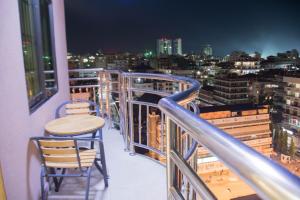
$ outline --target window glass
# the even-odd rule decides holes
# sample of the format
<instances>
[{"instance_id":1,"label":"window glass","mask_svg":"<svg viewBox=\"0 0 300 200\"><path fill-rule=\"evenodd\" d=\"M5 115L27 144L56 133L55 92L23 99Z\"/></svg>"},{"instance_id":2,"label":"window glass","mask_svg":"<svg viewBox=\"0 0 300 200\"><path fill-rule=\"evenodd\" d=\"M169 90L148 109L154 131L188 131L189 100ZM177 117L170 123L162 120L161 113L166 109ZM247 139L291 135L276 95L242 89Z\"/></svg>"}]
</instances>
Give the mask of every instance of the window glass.
<instances>
[{"instance_id":1,"label":"window glass","mask_svg":"<svg viewBox=\"0 0 300 200\"><path fill-rule=\"evenodd\" d=\"M50 17L48 1L46 0L40 0L40 6L41 24L42 42L43 52L42 59L44 67L45 82L45 86L47 94L47 95L51 95L53 91L53 89L56 89L56 74L54 68L54 62L52 44L53 44L51 32L50 20L49 15Z\"/></svg>"},{"instance_id":2,"label":"window glass","mask_svg":"<svg viewBox=\"0 0 300 200\"><path fill-rule=\"evenodd\" d=\"M27 91L29 102L29 106L32 112L46 100L57 92L57 79L53 45L54 44L53 37L52 21L50 9L51 1L47 0L19 0L21 26L22 42L24 61L26 82L27 86Z\"/></svg>"},{"instance_id":3,"label":"window glass","mask_svg":"<svg viewBox=\"0 0 300 200\"><path fill-rule=\"evenodd\" d=\"M20 5L21 11L21 17L22 21L21 25L22 33L22 42L24 61L25 69L25 73L27 88L27 92L29 100L30 101L34 100L34 98L38 96L42 91L40 78L39 76L38 63L36 45L37 47L36 41L34 25L33 18L34 20L33 11L33 7L29 0L22 0Z\"/></svg>"}]
</instances>

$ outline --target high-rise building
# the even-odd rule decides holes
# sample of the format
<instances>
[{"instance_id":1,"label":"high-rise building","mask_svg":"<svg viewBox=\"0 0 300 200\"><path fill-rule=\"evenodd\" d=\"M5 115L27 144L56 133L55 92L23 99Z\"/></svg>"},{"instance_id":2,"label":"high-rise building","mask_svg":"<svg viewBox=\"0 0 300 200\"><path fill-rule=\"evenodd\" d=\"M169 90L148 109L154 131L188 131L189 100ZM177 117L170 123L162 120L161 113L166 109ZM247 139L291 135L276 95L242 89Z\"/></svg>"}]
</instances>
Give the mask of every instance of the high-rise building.
<instances>
[{"instance_id":1,"label":"high-rise building","mask_svg":"<svg viewBox=\"0 0 300 200\"><path fill-rule=\"evenodd\" d=\"M300 130L300 77L292 77L284 76L283 79L284 84L285 82L284 91L284 101L283 119L284 117L283 126L288 134L289 138L293 138L293 139L295 143L298 148L300 147L300 138L299 134Z\"/></svg>"},{"instance_id":2,"label":"high-rise building","mask_svg":"<svg viewBox=\"0 0 300 200\"><path fill-rule=\"evenodd\" d=\"M223 103L227 105L240 104L249 103L248 94L249 81L243 77L241 76L227 75L229 76L220 77L216 77L214 81L214 99Z\"/></svg>"},{"instance_id":3,"label":"high-rise building","mask_svg":"<svg viewBox=\"0 0 300 200\"><path fill-rule=\"evenodd\" d=\"M211 57L213 53L213 51L211 45L205 45L202 50L202 52L203 56L207 57Z\"/></svg>"},{"instance_id":4,"label":"high-rise building","mask_svg":"<svg viewBox=\"0 0 300 200\"><path fill-rule=\"evenodd\" d=\"M173 55L182 55L182 39L180 38L176 38L178 39L174 39L173 42L172 51L173 49Z\"/></svg>"},{"instance_id":5,"label":"high-rise building","mask_svg":"<svg viewBox=\"0 0 300 200\"><path fill-rule=\"evenodd\" d=\"M172 40L164 38L162 38L157 40L157 54L158 56L163 55L171 55L172 53Z\"/></svg>"}]
</instances>

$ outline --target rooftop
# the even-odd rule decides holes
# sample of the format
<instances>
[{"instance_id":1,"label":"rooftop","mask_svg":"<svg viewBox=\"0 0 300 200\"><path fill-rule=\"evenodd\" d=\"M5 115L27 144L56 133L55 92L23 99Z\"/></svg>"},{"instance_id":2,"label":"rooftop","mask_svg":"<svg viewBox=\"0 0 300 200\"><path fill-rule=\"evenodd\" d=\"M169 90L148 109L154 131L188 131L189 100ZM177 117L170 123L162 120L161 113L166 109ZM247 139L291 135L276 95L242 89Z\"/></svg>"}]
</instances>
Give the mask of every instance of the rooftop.
<instances>
[{"instance_id":1,"label":"rooftop","mask_svg":"<svg viewBox=\"0 0 300 200\"><path fill-rule=\"evenodd\" d=\"M267 106L265 105L258 105L252 104L248 103L250 104L244 104L226 105L213 106L205 107L201 107L200 110L201 113L213 112L222 111L228 111L235 112L249 110L254 110L267 108Z\"/></svg>"}]
</instances>

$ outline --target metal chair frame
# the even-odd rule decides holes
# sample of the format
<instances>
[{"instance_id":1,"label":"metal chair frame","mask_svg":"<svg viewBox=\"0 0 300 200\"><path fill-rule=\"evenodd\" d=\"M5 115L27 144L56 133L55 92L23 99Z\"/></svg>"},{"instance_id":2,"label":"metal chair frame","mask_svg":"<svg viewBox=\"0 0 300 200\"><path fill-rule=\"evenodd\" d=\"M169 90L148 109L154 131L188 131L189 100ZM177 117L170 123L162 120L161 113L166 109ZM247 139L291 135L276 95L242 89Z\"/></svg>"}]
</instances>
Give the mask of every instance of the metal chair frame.
<instances>
[{"instance_id":1,"label":"metal chair frame","mask_svg":"<svg viewBox=\"0 0 300 200\"><path fill-rule=\"evenodd\" d=\"M85 196L85 200L88 200L89 194L90 183L91 169L93 165L89 167L82 167L79 152L78 140L79 141L96 142L103 143L102 139L99 138L101 137L90 138L86 138L80 137L82 138L60 137L33 137L29 139L37 143L42 163L40 176L41 190L41 194L42 200L46 200L45 188L45 178L50 179L48 178L53 178L54 185L55 187L55 191L58 192L62 182L65 177L87 177L86 189ZM46 166L45 158L43 154L40 142L42 140L52 140L57 141L70 140L74 141L79 171L79 173L73 174L66 174L67 168L65 168L61 167L62 171L60 174L56 173L56 172L55 168ZM96 157L93 163L95 164L97 163L97 159Z\"/></svg>"},{"instance_id":2,"label":"metal chair frame","mask_svg":"<svg viewBox=\"0 0 300 200\"><path fill-rule=\"evenodd\" d=\"M96 158L96 160L101 162L101 166L100 166L97 161L95 164L96 167L104 177L105 185L105 187L108 187L108 179L109 177L107 171L105 155L104 150L104 146L103 142L100 142L99 144L100 154L100 158ZM55 117L57 118L61 117L60 114L61 108L62 110L64 106L68 104L80 102L81 103L89 103L91 107L92 106L93 106L95 110L90 111L96 113L96 116L102 116L100 112L99 107L95 102L83 99L72 99L74 100L69 100L64 102L56 108ZM103 141L102 130L103 129L98 129L98 135L100 136L98 136L101 141ZM97 131L90 134L92 134L92 138L95 138L97 134ZM70 136L74 136L85 135L88 133L83 133L85 134L68 135ZM92 141L91 144L91 149L94 149L94 141ZM54 135L57 136L59 135Z\"/></svg>"}]
</instances>

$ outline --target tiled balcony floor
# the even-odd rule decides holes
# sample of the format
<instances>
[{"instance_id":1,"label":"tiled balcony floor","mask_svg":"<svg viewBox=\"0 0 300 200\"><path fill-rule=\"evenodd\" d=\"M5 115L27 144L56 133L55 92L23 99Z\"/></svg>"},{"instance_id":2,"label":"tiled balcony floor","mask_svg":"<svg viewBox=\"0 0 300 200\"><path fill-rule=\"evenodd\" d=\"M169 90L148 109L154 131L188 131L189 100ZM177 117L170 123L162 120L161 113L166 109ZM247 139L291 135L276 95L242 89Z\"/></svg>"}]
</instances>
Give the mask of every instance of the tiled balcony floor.
<instances>
[{"instance_id":1,"label":"tiled balcony floor","mask_svg":"<svg viewBox=\"0 0 300 200\"><path fill-rule=\"evenodd\" d=\"M166 169L161 165L143 156L138 155L130 156L129 153L124 151L124 145L122 137L117 130L111 129L104 127L103 132L106 157L109 177L109 187L105 189L104 182L102 177L95 167L92 174L89 199L98 200L156 200L163 200L167 199L166 188ZM49 196L49 200L59 200L84 199L86 178L65 178L63 183L59 192L50 191Z\"/></svg>"}]
</instances>

